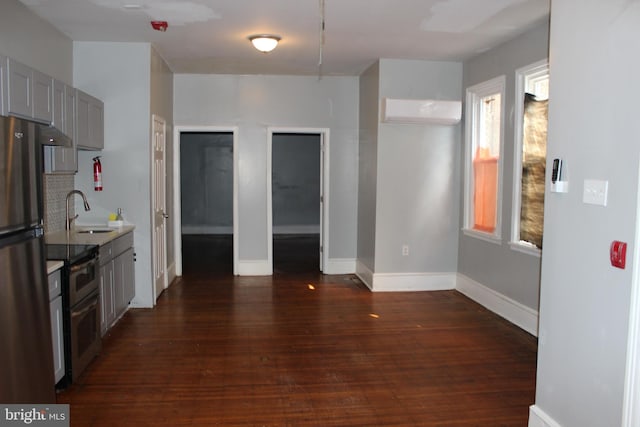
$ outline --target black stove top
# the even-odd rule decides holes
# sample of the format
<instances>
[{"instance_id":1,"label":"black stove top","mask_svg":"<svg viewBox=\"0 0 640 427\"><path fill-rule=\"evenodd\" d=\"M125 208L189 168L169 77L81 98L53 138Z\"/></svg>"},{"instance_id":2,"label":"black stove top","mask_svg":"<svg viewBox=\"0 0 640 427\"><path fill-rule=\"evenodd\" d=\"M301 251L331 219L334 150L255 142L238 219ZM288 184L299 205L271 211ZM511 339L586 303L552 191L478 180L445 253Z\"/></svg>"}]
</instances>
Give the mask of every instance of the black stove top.
<instances>
[{"instance_id":1,"label":"black stove top","mask_svg":"<svg viewBox=\"0 0 640 427\"><path fill-rule=\"evenodd\" d=\"M47 260L62 260L69 264L73 264L85 259L89 259L98 256L98 245L70 244L46 244L46 248Z\"/></svg>"}]
</instances>

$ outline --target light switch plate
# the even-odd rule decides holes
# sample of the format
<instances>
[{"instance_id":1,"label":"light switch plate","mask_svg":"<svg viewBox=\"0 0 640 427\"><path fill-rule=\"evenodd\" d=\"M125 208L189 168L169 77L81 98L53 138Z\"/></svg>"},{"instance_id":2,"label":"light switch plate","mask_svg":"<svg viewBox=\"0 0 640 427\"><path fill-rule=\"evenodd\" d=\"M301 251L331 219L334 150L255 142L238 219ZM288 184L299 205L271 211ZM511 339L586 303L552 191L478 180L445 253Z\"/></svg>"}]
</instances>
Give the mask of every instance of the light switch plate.
<instances>
[{"instance_id":1,"label":"light switch plate","mask_svg":"<svg viewBox=\"0 0 640 427\"><path fill-rule=\"evenodd\" d=\"M590 180L588 179L584 181L583 202L586 204L591 204L603 206L607 206L608 185L608 181L600 180Z\"/></svg>"}]
</instances>

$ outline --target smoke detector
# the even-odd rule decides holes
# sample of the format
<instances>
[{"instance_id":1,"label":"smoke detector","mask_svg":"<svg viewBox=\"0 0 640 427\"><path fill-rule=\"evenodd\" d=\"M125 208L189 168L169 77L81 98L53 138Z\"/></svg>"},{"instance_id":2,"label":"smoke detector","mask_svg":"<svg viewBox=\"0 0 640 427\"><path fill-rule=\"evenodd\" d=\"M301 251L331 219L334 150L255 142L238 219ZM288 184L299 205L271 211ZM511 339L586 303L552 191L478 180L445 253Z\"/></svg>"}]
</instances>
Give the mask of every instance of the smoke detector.
<instances>
[{"instance_id":1,"label":"smoke detector","mask_svg":"<svg viewBox=\"0 0 640 427\"><path fill-rule=\"evenodd\" d=\"M166 21L151 21L151 25L153 29L159 31L164 32L166 31L168 26L168 22Z\"/></svg>"}]
</instances>

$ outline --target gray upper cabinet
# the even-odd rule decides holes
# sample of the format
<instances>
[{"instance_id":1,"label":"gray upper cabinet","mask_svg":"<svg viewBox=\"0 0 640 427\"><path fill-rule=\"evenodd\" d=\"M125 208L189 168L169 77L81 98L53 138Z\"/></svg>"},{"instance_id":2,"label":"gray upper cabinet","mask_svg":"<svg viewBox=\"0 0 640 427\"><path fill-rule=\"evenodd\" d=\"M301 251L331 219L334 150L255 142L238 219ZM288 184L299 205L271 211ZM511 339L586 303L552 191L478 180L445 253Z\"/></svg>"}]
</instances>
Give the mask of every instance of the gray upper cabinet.
<instances>
[{"instance_id":1,"label":"gray upper cabinet","mask_svg":"<svg viewBox=\"0 0 640 427\"><path fill-rule=\"evenodd\" d=\"M32 69L10 58L7 59L7 113L26 118L32 118L33 113L32 106L31 92L32 78Z\"/></svg>"},{"instance_id":2,"label":"gray upper cabinet","mask_svg":"<svg viewBox=\"0 0 640 427\"><path fill-rule=\"evenodd\" d=\"M52 125L71 138L73 138L73 132L75 120L75 89L55 79L53 85L53 104ZM45 173L52 174L72 174L77 172L77 153L74 139L72 139L72 147L50 146L44 146L44 167Z\"/></svg>"},{"instance_id":3,"label":"gray upper cabinet","mask_svg":"<svg viewBox=\"0 0 640 427\"><path fill-rule=\"evenodd\" d=\"M49 124L52 123L53 115L53 79L49 76L42 73L36 70L32 70L32 89L33 111L33 118L38 121Z\"/></svg>"},{"instance_id":4,"label":"gray upper cabinet","mask_svg":"<svg viewBox=\"0 0 640 427\"><path fill-rule=\"evenodd\" d=\"M102 101L82 91L69 86L11 58L0 55L0 115L6 116L11 115L50 125L72 139L73 147L54 146L46 145L44 149L44 165L45 173L56 173L65 174L77 172L77 149L100 150L104 149L104 106Z\"/></svg>"},{"instance_id":5,"label":"gray upper cabinet","mask_svg":"<svg viewBox=\"0 0 640 427\"><path fill-rule=\"evenodd\" d=\"M7 58L6 63L7 67L6 94L6 113L9 114L50 124L53 118L52 114L53 106L53 80L52 78L10 58Z\"/></svg>"},{"instance_id":6,"label":"gray upper cabinet","mask_svg":"<svg viewBox=\"0 0 640 427\"><path fill-rule=\"evenodd\" d=\"M64 123L66 111L65 84L57 80L54 80L53 85L53 111L51 124L56 128L64 132Z\"/></svg>"},{"instance_id":7,"label":"gray upper cabinet","mask_svg":"<svg viewBox=\"0 0 640 427\"><path fill-rule=\"evenodd\" d=\"M1 55L0 56L0 115L4 116L8 115L6 104L7 104L7 58Z\"/></svg>"},{"instance_id":8,"label":"gray upper cabinet","mask_svg":"<svg viewBox=\"0 0 640 427\"><path fill-rule=\"evenodd\" d=\"M76 130L74 138L79 149L92 150L102 150L104 147L104 111L103 102L80 90L76 89Z\"/></svg>"},{"instance_id":9,"label":"gray upper cabinet","mask_svg":"<svg viewBox=\"0 0 640 427\"><path fill-rule=\"evenodd\" d=\"M73 139L74 137L76 117L76 89L68 85L64 85L65 99L65 105L64 124L62 130L64 134ZM74 140L74 149L76 144Z\"/></svg>"}]
</instances>

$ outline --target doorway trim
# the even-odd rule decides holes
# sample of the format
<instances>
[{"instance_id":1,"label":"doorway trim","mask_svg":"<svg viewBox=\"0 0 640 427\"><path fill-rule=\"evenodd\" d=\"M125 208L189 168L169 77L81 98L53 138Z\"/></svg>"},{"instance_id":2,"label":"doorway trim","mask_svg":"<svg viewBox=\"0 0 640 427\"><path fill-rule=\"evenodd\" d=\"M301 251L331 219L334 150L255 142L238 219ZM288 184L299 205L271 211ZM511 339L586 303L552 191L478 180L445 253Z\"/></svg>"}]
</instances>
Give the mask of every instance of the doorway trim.
<instances>
[{"instance_id":1,"label":"doorway trim","mask_svg":"<svg viewBox=\"0 0 640 427\"><path fill-rule=\"evenodd\" d=\"M177 276L182 276L182 264L181 211L180 160L181 134L193 132L208 133L233 133L233 274L238 275L239 252L238 241L238 197L239 169L238 140L238 126L196 126L182 125L180 126L174 126L174 132L173 157L174 161L173 176L173 190L174 197L173 202L173 213L175 221L174 230L175 266Z\"/></svg>"},{"instance_id":2,"label":"doorway trim","mask_svg":"<svg viewBox=\"0 0 640 427\"><path fill-rule=\"evenodd\" d=\"M640 258L640 216L637 216L636 223L634 241L631 262L633 266L631 286L630 309L628 332L627 353L624 394L623 403L623 412L622 427L632 427L640 425L640 267L637 262ZM640 212L640 164L638 168L636 212Z\"/></svg>"},{"instance_id":3,"label":"doorway trim","mask_svg":"<svg viewBox=\"0 0 640 427\"><path fill-rule=\"evenodd\" d=\"M322 197L321 201L320 222L320 241L322 249L320 253L320 271L324 271L328 263L329 241L329 197L330 145L330 128L283 127L267 127L267 155L266 180L267 206L267 243L269 274L273 274L273 221L272 192L273 134L316 134L320 136L321 165L320 174L320 178L321 194L317 197Z\"/></svg>"},{"instance_id":4,"label":"doorway trim","mask_svg":"<svg viewBox=\"0 0 640 427\"><path fill-rule=\"evenodd\" d=\"M151 122L151 141L150 154L151 176L151 230L152 252L152 270L153 276L152 293L154 306L161 292L168 287L167 254L168 239L167 232L167 216L166 212L167 206L166 157L166 122L164 118L152 113ZM160 169L157 168L160 163Z\"/></svg>"}]
</instances>

